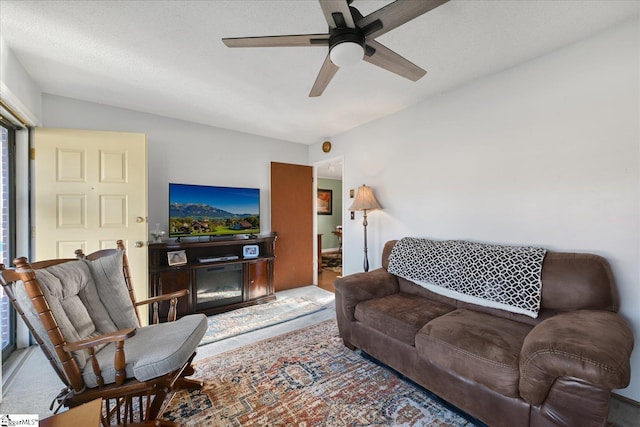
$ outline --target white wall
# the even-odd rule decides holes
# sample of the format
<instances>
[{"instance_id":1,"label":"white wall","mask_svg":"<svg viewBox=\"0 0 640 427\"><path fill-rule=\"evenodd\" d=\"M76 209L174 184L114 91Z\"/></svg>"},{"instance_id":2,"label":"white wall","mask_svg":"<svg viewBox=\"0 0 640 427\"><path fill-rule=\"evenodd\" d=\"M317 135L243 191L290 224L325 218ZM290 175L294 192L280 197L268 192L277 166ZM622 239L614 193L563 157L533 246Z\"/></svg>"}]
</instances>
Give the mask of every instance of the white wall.
<instances>
[{"instance_id":1,"label":"white wall","mask_svg":"<svg viewBox=\"0 0 640 427\"><path fill-rule=\"evenodd\" d=\"M380 266L381 249L386 240L410 236L449 239L458 238L497 243L537 245L553 250L594 252L605 256L611 263L618 282L622 303L621 312L632 324L636 340L640 341L640 97L639 22L635 20L594 37L428 100L410 109L331 138L335 155L343 154L345 159L344 192L363 184L371 185L384 210L369 214L369 260L373 268ZM344 230L345 274L362 270L362 216L356 212L356 221L346 221ZM640 349L632 354L632 385L617 393L640 402ZM323 154L319 144L310 147L310 162L322 160Z\"/></svg>"},{"instance_id":2,"label":"white wall","mask_svg":"<svg viewBox=\"0 0 640 427\"><path fill-rule=\"evenodd\" d=\"M29 76L6 43L4 39L0 36L0 94L4 101L8 103L13 109L32 125L36 125L40 123L41 113L41 103L40 90Z\"/></svg>"},{"instance_id":3,"label":"white wall","mask_svg":"<svg viewBox=\"0 0 640 427\"><path fill-rule=\"evenodd\" d=\"M307 146L299 144L192 123L108 106L45 94L43 98L43 123L44 127L137 132L147 133L148 147L148 180L149 184L148 207L149 230L153 229L158 222L166 232L168 228L168 182L210 185L252 187L261 189L261 232L270 232L270 161L300 164L308 164Z\"/></svg>"}]
</instances>

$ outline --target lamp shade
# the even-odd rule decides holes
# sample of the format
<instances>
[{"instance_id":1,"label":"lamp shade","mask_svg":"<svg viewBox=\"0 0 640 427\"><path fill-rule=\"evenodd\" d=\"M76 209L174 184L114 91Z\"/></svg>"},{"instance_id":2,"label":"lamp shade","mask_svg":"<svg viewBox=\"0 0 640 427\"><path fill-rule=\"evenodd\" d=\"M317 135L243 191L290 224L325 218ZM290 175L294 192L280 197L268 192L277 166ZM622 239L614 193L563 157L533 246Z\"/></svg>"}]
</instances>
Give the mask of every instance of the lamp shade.
<instances>
[{"instance_id":1,"label":"lamp shade","mask_svg":"<svg viewBox=\"0 0 640 427\"><path fill-rule=\"evenodd\" d=\"M359 187L354 201L348 210L351 211L365 211L370 210L383 209L376 200L370 187L364 185Z\"/></svg>"},{"instance_id":2,"label":"lamp shade","mask_svg":"<svg viewBox=\"0 0 640 427\"><path fill-rule=\"evenodd\" d=\"M364 47L355 42L347 41L333 46L330 51L330 58L332 63L338 67L342 67L356 64L362 60L364 56Z\"/></svg>"}]
</instances>

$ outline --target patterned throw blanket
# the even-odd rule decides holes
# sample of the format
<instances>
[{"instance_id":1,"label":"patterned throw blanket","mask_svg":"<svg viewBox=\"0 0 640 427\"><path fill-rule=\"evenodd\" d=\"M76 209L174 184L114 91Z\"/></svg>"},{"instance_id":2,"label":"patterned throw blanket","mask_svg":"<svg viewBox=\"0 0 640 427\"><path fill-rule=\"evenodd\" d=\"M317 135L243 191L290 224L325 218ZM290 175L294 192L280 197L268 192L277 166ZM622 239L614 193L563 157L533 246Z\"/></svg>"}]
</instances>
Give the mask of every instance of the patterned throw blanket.
<instances>
[{"instance_id":1,"label":"patterned throw blanket","mask_svg":"<svg viewBox=\"0 0 640 427\"><path fill-rule=\"evenodd\" d=\"M402 277L439 294L483 306L502 309L536 318L540 307L542 285L541 278L542 263L547 250L540 248L494 245L455 240L439 241L406 237L397 242L390 254L388 272Z\"/></svg>"}]
</instances>

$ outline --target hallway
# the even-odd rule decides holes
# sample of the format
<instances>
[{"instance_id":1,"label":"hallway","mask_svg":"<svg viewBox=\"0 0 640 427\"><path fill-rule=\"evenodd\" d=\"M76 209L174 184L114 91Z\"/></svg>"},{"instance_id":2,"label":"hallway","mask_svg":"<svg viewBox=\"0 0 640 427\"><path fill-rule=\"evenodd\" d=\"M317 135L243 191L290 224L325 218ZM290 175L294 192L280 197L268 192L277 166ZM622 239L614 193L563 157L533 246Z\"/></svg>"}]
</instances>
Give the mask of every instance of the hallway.
<instances>
[{"instance_id":1,"label":"hallway","mask_svg":"<svg viewBox=\"0 0 640 427\"><path fill-rule=\"evenodd\" d=\"M334 281L339 277L341 277L341 273L334 271L334 269L327 268L323 268L318 275L318 287L325 290L335 293Z\"/></svg>"}]
</instances>

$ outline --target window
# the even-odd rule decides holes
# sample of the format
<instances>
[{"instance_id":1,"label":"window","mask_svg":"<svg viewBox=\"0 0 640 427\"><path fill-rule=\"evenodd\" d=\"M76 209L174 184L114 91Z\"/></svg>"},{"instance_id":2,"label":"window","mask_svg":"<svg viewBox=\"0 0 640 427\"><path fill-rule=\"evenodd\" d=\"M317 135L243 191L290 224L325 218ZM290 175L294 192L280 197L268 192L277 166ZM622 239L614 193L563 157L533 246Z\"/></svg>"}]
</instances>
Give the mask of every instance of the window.
<instances>
[{"instance_id":1,"label":"window","mask_svg":"<svg viewBox=\"0 0 640 427\"><path fill-rule=\"evenodd\" d=\"M0 162L1 166L0 177L0 185L2 196L0 200L0 221L2 225L1 230L0 253L0 262L9 266L14 255L15 247L15 194L14 190L15 170L15 130L0 120L1 142ZM15 312L7 296L1 291L0 307L2 354L3 362L15 348Z\"/></svg>"}]
</instances>

